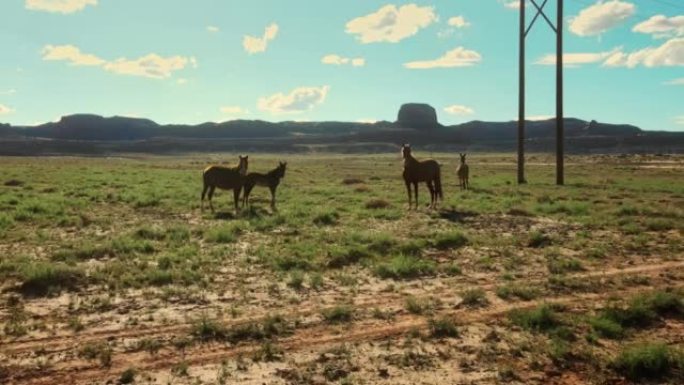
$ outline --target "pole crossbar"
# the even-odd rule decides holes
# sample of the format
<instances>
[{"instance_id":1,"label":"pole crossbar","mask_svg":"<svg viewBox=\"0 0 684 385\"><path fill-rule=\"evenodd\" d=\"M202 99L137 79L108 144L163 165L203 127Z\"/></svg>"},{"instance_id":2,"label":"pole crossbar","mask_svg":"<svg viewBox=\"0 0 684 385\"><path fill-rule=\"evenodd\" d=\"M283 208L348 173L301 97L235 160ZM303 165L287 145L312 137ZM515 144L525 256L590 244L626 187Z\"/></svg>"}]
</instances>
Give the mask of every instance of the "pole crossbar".
<instances>
[{"instance_id":1,"label":"pole crossbar","mask_svg":"<svg viewBox=\"0 0 684 385\"><path fill-rule=\"evenodd\" d=\"M537 9L537 11L530 24L527 28L524 33L525 38L526 37L534 25L539 16L542 15L546 21L547 23L554 32L557 33L557 27L554 26L543 11L543 10L546 5L548 1L549 0L544 0L544 1L541 6L538 6L536 2L534 0L530 0Z\"/></svg>"}]
</instances>

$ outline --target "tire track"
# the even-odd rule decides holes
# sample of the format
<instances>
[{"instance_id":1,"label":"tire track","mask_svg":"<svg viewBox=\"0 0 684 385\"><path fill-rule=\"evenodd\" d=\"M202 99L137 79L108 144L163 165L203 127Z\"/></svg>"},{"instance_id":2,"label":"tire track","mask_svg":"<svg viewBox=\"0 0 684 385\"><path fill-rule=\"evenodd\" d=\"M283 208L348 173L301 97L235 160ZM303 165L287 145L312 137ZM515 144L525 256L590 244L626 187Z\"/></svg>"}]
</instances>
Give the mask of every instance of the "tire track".
<instances>
[{"instance_id":1,"label":"tire track","mask_svg":"<svg viewBox=\"0 0 684 385\"><path fill-rule=\"evenodd\" d=\"M45 353L57 353L69 350L79 343L98 342L105 339L133 339L141 337L150 338L168 335L187 334L192 326L192 322L184 322L166 326L146 326L133 329L103 329L79 334L48 337L14 342L0 345L0 351L6 355L14 355L39 350ZM564 275L572 279L587 279L646 273L650 274L684 268L684 260L644 266L637 266L625 268L613 268L600 271L584 272ZM220 320L225 327L234 327L253 322L260 322L270 315L278 314L287 318L296 318L312 315L335 306L321 306L313 305L287 312L286 308L272 309L245 317ZM357 309L369 309L375 307L387 308L393 305L401 307L406 296L400 293L382 293L353 303L353 307ZM491 283L476 285L462 283L465 287L460 288L447 285L452 281L457 281L458 277L445 280L443 285L436 291L420 294L426 296L436 296L442 299L448 298L448 293L452 294L460 289L476 287L485 290L493 290L501 283ZM528 284L540 283L548 279L548 274L538 277L529 278L524 281Z\"/></svg>"}]
</instances>

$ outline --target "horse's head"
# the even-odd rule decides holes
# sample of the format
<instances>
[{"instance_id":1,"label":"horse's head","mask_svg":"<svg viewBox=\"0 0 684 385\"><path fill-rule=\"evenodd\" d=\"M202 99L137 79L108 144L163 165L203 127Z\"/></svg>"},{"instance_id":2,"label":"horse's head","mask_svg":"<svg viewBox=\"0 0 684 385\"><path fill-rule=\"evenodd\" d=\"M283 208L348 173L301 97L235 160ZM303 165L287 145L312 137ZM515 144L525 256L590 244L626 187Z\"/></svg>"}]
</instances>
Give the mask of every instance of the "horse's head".
<instances>
[{"instance_id":1,"label":"horse's head","mask_svg":"<svg viewBox=\"0 0 684 385\"><path fill-rule=\"evenodd\" d=\"M405 159L409 158L411 155L411 149L410 144L404 144L402 147L402 158Z\"/></svg>"},{"instance_id":2,"label":"horse's head","mask_svg":"<svg viewBox=\"0 0 684 385\"><path fill-rule=\"evenodd\" d=\"M247 173L248 165L248 156L244 156L244 157L240 155L239 158L239 167L238 165L239 172L241 175L245 175Z\"/></svg>"},{"instance_id":3,"label":"horse's head","mask_svg":"<svg viewBox=\"0 0 684 385\"><path fill-rule=\"evenodd\" d=\"M280 178L284 177L285 172L287 164L287 162L279 162L279 165L277 169L277 173Z\"/></svg>"},{"instance_id":4,"label":"horse's head","mask_svg":"<svg viewBox=\"0 0 684 385\"><path fill-rule=\"evenodd\" d=\"M466 160L466 154L464 153L459 153L460 159L461 164L465 164Z\"/></svg>"}]
</instances>

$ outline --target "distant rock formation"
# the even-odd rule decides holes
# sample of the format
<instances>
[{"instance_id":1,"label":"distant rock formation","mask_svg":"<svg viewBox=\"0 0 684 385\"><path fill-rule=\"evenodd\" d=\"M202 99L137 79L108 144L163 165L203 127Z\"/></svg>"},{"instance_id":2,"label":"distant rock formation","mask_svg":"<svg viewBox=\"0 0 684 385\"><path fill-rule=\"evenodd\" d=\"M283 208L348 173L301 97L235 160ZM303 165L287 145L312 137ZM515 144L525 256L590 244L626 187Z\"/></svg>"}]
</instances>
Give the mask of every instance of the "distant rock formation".
<instances>
[{"instance_id":1,"label":"distant rock formation","mask_svg":"<svg viewBox=\"0 0 684 385\"><path fill-rule=\"evenodd\" d=\"M399 127L421 129L428 129L440 126L437 119L436 110L431 106L427 104L415 103L409 103L401 105L396 123Z\"/></svg>"}]
</instances>

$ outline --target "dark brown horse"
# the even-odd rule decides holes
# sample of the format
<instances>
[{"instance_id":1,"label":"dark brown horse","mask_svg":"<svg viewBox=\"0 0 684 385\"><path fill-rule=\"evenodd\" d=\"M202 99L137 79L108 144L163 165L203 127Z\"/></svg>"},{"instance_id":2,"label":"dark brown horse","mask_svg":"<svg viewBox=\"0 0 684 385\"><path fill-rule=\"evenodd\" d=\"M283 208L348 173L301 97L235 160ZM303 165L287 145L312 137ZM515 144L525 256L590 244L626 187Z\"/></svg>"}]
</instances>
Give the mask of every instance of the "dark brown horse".
<instances>
[{"instance_id":1,"label":"dark brown horse","mask_svg":"<svg viewBox=\"0 0 684 385\"><path fill-rule=\"evenodd\" d=\"M270 188L271 198L271 206L272 210L276 211L276 202L275 193L281 179L284 177L287 163L285 162L279 162L279 166L265 174L253 172L246 175L246 178L244 186L243 206L249 206L249 196L254 186L264 186Z\"/></svg>"},{"instance_id":2,"label":"dark brown horse","mask_svg":"<svg viewBox=\"0 0 684 385\"><path fill-rule=\"evenodd\" d=\"M466 162L466 155L464 152L463 154L459 153L460 159L460 164L457 170L457 174L459 181L460 188L465 190L469 189L469 168Z\"/></svg>"},{"instance_id":3,"label":"dark brown horse","mask_svg":"<svg viewBox=\"0 0 684 385\"><path fill-rule=\"evenodd\" d=\"M239 162L238 166L234 167L210 166L205 169L203 173L203 189L201 197L201 209L203 211L205 194L208 192L208 198L211 211L214 212L212 201L213 195L216 187L226 190L233 190L234 194L234 203L236 212L239 210L238 203L241 190L244 184L248 166L248 156L239 156Z\"/></svg>"},{"instance_id":4,"label":"dark brown horse","mask_svg":"<svg viewBox=\"0 0 684 385\"><path fill-rule=\"evenodd\" d=\"M422 161L419 161L411 155L411 149L409 144L402 145L402 154L404 161L404 166L403 177L407 190L409 202L409 210L412 206L411 183L413 186L415 197L415 206L417 209L418 203L418 183L422 182L426 182L431 196L430 208L435 208L438 199L443 199L440 171L440 166L436 161L431 159Z\"/></svg>"}]
</instances>

